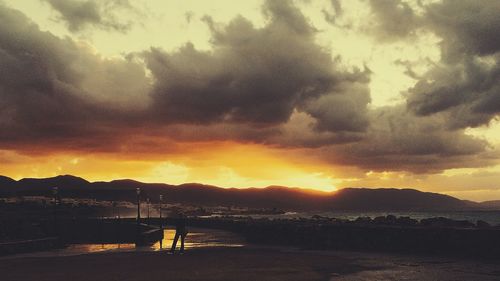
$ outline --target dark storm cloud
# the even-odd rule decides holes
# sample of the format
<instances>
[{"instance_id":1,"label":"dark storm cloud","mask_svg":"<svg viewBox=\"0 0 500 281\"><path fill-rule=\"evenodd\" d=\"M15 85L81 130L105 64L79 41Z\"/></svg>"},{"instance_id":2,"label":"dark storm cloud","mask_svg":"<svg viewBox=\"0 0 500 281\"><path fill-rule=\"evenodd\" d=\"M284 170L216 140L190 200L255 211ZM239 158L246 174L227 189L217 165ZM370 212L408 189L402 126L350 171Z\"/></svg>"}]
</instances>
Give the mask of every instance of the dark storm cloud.
<instances>
[{"instance_id":1,"label":"dark storm cloud","mask_svg":"<svg viewBox=\"0 0 500 281\"><path fill-rule=\"evenodd\" d=\"M493 157L486 141L464 134L463 130L455 130L451 131L447 129L447 118L440 116L418 117L409 112L402 106L391 106L373 110L370 114L371 125L362 141L320 149L320 153L330 158L331 162L361 167L368 170L382 171L391 170L409 171L419 173L439 172L451 168L487 166L493 163Z\"/></svg>"},{"instance_id":2,"label":"dark storm cloud","mask_svg":"<svg viewBox=\"0 0 500 281\"><path fill-rule=\"evenodd\" d=\"M369 124L369 119L367 115L368 110L366 106L371 100L368 88L366 86L369 81L369 70L364 71L341 76L342 77L335 86L330 93L313 100L309 100L304 108L306 112L317 120L317 129L321 131L342 132L342 131L355 132L359 132L364 131Z\"/></svg>"},{"instance_id":3,"label":"dark storm cloud","mask_svg":"<svg viewBox=\"0 0 500 281\"><path fill-rule=\"evenodd\" d=\"M153 109L156 115L166 122L199 123L226 122L248 123L260 126L276 125L287 122L295 109L307 112L317 118L321 129L336 131L358 131L367 126L366 107L370 101L368 89L368 73L350 73L338 70L329 53L313 42L315 32L301 12L287 1L268 1L264 7L264 13L270 22L263 28L256 28L245 18L239 17L230 22L227 26L219 27L208 17L204 18L212 33L213 51L207 52L197 51L192 44L187 44L176 53L169 53L156 49L144 53L148 67L157 81L152 95L155 105ZM320 97L324 102L315 102Z\"/></svg>"},{"instance_id":4,"label":"dark storm cloud","mask_svg":"<svg viewBox=\"0 0 500 281\"><path fill-rule=\"evenodd\" d=\"M73 32L81 31L87 27L90 26L106 30L112 30L122 32L128 31L132 26L132 21L128 20L119 19L115 14L117 10L134 10L128 0L46 0L42 0L50 4L51 7L58 12L60 16L59 19L67 24L68 29Z\"/></svg>"},{"instance_id":5,"label":"dark storm cloud","mask_svg":"<svg viewBox=\"0 0 500 281\"><path fill-rule=\"evenodd\" d=\"M314 43L314 30L301 13L287 2L267 2L264 9L269 22L264 28L256 28L241 16L222 28L212 27L214 51L202 53L189 44L174 53L167 53L159 49L153 49L142 54L154 78L153 90L136 54L124 59L105 59L93 53L87 46L76 43L69 38L61 39L47 32L43 32L23 14L0 5L0 73L0 126L2 147L13 148L22 144L59 145L73 149L98 150L112 149L120 139L130 133L161 135L169 133L176 124L213 124L213 133L206 136L267 143L266 136L283 140L281 125L285 125L294 111L308 112L319 119L311 130L333 131L340 134L342 142L350 139L344 131L361 132L367 126L366 107L369 101L368 72L347 72L338 70L329 53ZM321 96L327 106L315 102ZM311 133L306 143L319 142L313 140ZM337 108L336 112L328 113L328 107ZM137 130L141 126L150 130ZM235 133L223 133L227 129Z\"/></svg>"},{"instance_id":6,"label":"dark storm cloud","mask_svg":"<svg viewBox=\"0 0 500 281\"><path fill-rule=\"evenodd\" d=\"M418 13L404 0L370 0L370 7L376 20L370 30L372 35L381 39L388 37L395 39L403 39L420 28L433 32L443 39L441 43L445 58L450 59L461 56L465 53L483 55L493 54L500 49L500 40L498 36L500 29L500 19L497 15L500 11L500 3L496 0L463 0L459 1L451 0L444 0L424 5L421 1L417 1Z\"/></svg>"},{"instance_id":7,"label":"dark storm cloud","mask_svg":"<svg viewBox=\"0 0 500 281\"><path fill-rule=\"evenodd\" d=\"M449 123L450 127L454 128L475 127L484 124L486 124L500 112L500 60L498 55L483 59L475 57L466 56L459 62L451 64L444 63L428 72L411 90L407 102L409 107L420 115L427 115L445 111L449 113L450 118Z\"/></svg>"},{"instance_id":8,"label":"dark storm cloud","mask_svg":"<svg viewBox=\"0 0 500 281\"><path fill-rule=\"evenodd\" d=\"M299 113L295 112L287 123L278 126L258 127L247 124L222 122L211 124L195 125L197 124L184 124L170 125L162 129L165 135L172 136L177 140L190 142L193 141L219 141L232 140L244 143L255 143L269 145L274 147L289 148L316 148L328 145L354 142L363 139L364 132L338 131L339 132L321 131L317 129L317 120L305 113Z\"/></svg>"},{"instance_id":9,"label":"dark storm cloud","mask_svg":"<svg viewBox=\"0 0 500 281\"><path fill-rule=\"evenodd\" d=\"M75 94L73 84L78 83L80 79L72 69L67 66L65 59L76 55L74 43L68 40L61 40L49 34L41 32L20 13L0 6L0 74L0 92L1 96L0 105L2 109L2 138L13 137L18 134L35 135L44 131L51 131L56 135L65 132L70 133L71 127L63 126L65 122L71 123L87 117L91 112L87 109L83 100Z\"/></svg>"},{"instance_id":10,"label":"dark storm cloud","mask_svg":"<svg viewBox=\"0 0 500 281\"><path fill-rule=\"evenodd\" d=\"M433 31L443 38L443 47L445 51L450 52L444 54L451 56L459 56L463 53L482 55L494 54L500 50L500 39L498 35L500 32L500 2L496 0L483 0L479 1L473 0L454 1L450 0L444 0L444 1L428 5L424 16L427 23Z\"/></svg>"},{"instance_id":11,"label":"dark storm cloud","mask_svg":"<svg viewBox=\"0 0 500 281\"><path fill-rule=\"evenodd\" d=\"M431 108L444 95L440 91L452 82L462 83L454 88L484 89L468 111L486 113L488 119L495 111L497 92L493 91L498 75L497 58L492 62L471 60L470 65L456 64L457 70L448 67L450 63L443 63L443 68L415 87L409 97L410 105L420 114L416 115L398 106L370 110L369 69L348 71L340 67L341 58L332 59L332 54L315 43L316 30L290 1L267 1L263 7L267 21L263 27L257 27L241 16L226 24L219 24L209 17L203 18L211 32L212 51L199 51L190 42L172 53L156 48L122 58L107 59L95 54L86 46L67 38L63 39L42 31L21 13L0 5L0 149L24 150L36 147L85 151L134 152L159 154L163 151L178 149L169 142L229 140L270 145L278 147L309 148L321 158L336 163L377 170L438 171L452 167L482 166L490 162L487 142L467 136L459 126L450 126L450 120L468 123L469 119L451 118L450 109L458 110L460 104L442 105L437 111ZM460 66L471 73L461 80L449 78L461 73ZM421 101L411 94L420 91L430 98ZM489 92L489 102L481 103L485 100L483 92ZM146 76L144 66L151 72L151 79ZM464 94L464 101L472 98Z\"/></svg>"},{"instance_id":12,"label":"dark storm cloud","mask_svg":"<svg viewBox=\"0 0 500 281\"><path fill-rule=\"evenodd\" d=\"M498 156L485 140L465 134L464 128L472 124L480 124L490 119L493 115L485 113L485 104L495 108L496 91L488 90L490 98L488 104L471 102L477 100L468 94L471 89L484 99L484 95L476 89L492 89L497 82L496 59L472 61L457 65L442 62L442 68L437 67L423 77L410 94L408 102L413 104L413 92L420 91L427 93L433 88L446 91L445 87L462 90L464 101L458 100L458 104L465 103L469 106L431 115L421 112L416 115L406 110L405 106L400 105L368 110L365 106L371 101L366 86L369 76L368 72L342 73L335 71L332 79L323 90L311 96L300 96L297 103L290 106L285 116L289 116L294 109L300 113L285 124L260 135L261 129L255 131L249 130L227 129L225 137L248 140L286 147L305 147L314 148L319 157L330 161L334 164L350 165L377 171L398 170L419 173L432 173L451 168L476 167L494 164ZM378 34L384 39L406 38L414 33L420 21L407 4L399 5L397 1L385 1L372 4L380 10L389 13L387 18L380 22L380 27L389 29ZM214 45L219 48L218 42L233 42L228 40L229 31L212 31L216 33ZM440 94L435 97L422 95L422 102L433 104L444 95ZM293 49L293 44L274 41L273 45ZM237 34L253 34L254 28L250 28ZM311 31L296 32L306 39ZM293 21L295 26L304 26L298 21ZM252 41L244 36L246 44ZM295 32L306 28L294 28ZM290 94L286 100L296 96ZM441 106L445 109L446 99ZM232 51L236 44L230 44ZM272 23L267 28L272 31ZM215 130L210 132L220 132L225 130ZM234 69L229 73L238 73ZM450 81L457 84L450 86ZM450 102L457 102L453 97Z\"/></svg>"},{"instance_id":13,"label":"dark storm cloud","mask_svg":"<svg viewBox=\"0 0 500 281\"><path fill-rule=\"evenodd\" d=\"M442 39L440 43L442 56L442 60L422 76L416 78L420 81L409 91L407 99L408 108L417 114L423 116L442 112L449 117L447 127L452 129L481 126L488 123L500 113L500 36L500 2L496 0L488 0L480 1L470 0L458 1L446 0L420 6L422 13L418 15L408 4L399 0L390 0L376 1L370 1L372 10L380 22L373 35L378 38L382 39L388 36L394 39L404 39L419 28L435 34Z\"/></svg>"},{"instance_id":14,"label":"dark storm cloud","mask_svg":"<svg viewBox=\"0 0 500 281\"><path fill-rule=\"evenodd\" d=\"M410 92L408 99L408 107L421 116L442 112L447 112L450 118L448 125L452 128L474 127L486 124L500 113L500 39L498 35L500 31L500 1L446 1L429 5L426 9L425 20L429 28L442 38L442 61L434 68L424 75Z\"/></svg>"},{"instance_id":15,"label":"dark storm cloud","mask_svg":"<svg viewBox=\"0 0 500 281\"><path fill-rule=\"evenodd\" d=\"M415 34L415 32L419 24L419 19L408 4L399 0L370 0L370 5L375 18L373 23L370 23L369 31L375 34L377 38L383 41L389 41L404 37L408 37Z\"/></svg>"},{"instance_id":16,"label":"dark storm cloud","mask_svg":"<svg viewBox=\"0 0 500 281\"><path fill-rule=\"evenodd\" d=\"M123 60L105 60L93 54L87 47L79 45L70 39L60 39L47 32L41 32L37 26L19 12L0 5L0 142L7 146L22 142L35 143L77 138L87 134L91 136L110 130L107 126L125 119L134 112L128 104L132 101L136 105L134 98L141 86L145 88L144 70L134 62Z\"/></svg>"},{"instance_id":17,"label":"dark storm cloud","mask_svg":"<svg viewBox=\"0 0 500 281\"><path fill-rule=\"evenodd\" d=\"M184 141L235 140L242 142L259 143L284 148L307 148L308 154L336 165L345 165L358 167L364 170L383 171L407 171L415 173L437 173L450 168L481 167L494 164L500 156L485 140L465 134L464 130L449 130L448 116L436 115L421 117L407 111L403 105L389 106L369 111L370 126L363 132L340 132L318 131L315 125L315 119L304 113L294 114L292 118L286 125L267 128L259 128L221 123L209 125L181 125L171 126L166 130L168 135L174 135L176 139Z\"/></svg>"}]
</instances>

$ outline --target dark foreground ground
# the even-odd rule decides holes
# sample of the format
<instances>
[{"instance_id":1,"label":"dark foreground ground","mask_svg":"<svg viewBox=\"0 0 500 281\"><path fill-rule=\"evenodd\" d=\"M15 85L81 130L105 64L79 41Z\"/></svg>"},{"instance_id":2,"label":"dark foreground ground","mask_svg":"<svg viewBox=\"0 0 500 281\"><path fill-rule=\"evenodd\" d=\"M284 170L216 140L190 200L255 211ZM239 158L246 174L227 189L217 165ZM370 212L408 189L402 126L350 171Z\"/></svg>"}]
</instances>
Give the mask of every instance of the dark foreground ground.
<instances>
[{"instance_id":1,"label":"dark foreground ground","mask_svg":"<svg viewBox=\"0 0 500 281\"><path fill-rule=\"evenodd\" d=\"M247 246L238 248L209 248L188 250L184 255L171 255L164 252L127 252L103 253L61 257L28 258L24 257L11 258L7 257L0 259L0 281L22 281L26 280L49 281L119 280L123 281L142 280L146 281L167 280L500 280L500 266L498 261L486 260L465 260L461 259L406 256L387 254L374 254L347 252L335 252L305 251L283 248L267 248Z\"/></svg>"}]
</instances>

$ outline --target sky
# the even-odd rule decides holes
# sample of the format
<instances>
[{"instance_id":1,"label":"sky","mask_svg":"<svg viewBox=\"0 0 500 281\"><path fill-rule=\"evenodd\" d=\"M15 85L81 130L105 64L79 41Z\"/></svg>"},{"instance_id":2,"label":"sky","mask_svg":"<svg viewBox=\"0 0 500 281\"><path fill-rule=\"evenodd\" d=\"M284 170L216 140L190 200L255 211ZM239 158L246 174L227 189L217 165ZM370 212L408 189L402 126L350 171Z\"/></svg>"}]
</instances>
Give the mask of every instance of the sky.
<instances>
[{"instance_id":1,"label":"sky","mask_svg":"<svg viewBox=\"0 0 500 281\"><path fill-rule=\"evenodd\" d=\"M127 178L148 182L180 183L197 182L225 187L261 187L276 185L333 191L346 187L396 187L443 193L465 199L480 201L500 199L500 40L500 2L496 0L414 0L325 0L267 1L81 0L0 0L0 174L17 179L72 174L94 181Z\"/></svg>"}]
</instances>

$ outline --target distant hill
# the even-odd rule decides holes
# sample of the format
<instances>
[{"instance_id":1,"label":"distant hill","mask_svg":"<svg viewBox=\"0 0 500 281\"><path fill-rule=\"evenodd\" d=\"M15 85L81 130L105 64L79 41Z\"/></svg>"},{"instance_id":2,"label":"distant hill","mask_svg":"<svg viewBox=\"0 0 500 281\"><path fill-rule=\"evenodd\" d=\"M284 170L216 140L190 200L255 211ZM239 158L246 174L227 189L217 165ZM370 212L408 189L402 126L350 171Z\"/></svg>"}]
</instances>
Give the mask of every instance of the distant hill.
<instances>
[{"instance_id":1,"label":"distant hill","mask_svg":"<svg viewBox=\"0 0 500 281\"><path fill-rule=\"evenodd\" d=\"M16 182L15 180L8 177L2 176L0 176L0 196L7 196L10 190L10 187L16 184Z\"/></svg>"},{"instance_id":2,"label":"distant hill","mask_svg":"<svg viewBox=\"0 0 500 281\"><path fill-rule=\"evenodd\" d=\"M412 189L403 189L383 188L379 189L357 188L346 188L332 193L314 191L297 188L291 188L275 186L264 188L248 188L244 189L230 188L221 188L214 186L192 183L179 185L157 184L151 184L130 180L116 180L109 182L89 182L84 179L69 175L47 178L36 179L28 178L15 181L6 177L0 177L0 195L6 196L25 195L41 195L50 196L52 188L57 186L62 197L85 198L94 198L100 200L124 200L135 202L136 198L136 187L141 188L143 198L149 197L154 202L158 201L159 195L163 193L166 202L202 205L239 206L257 208L276 208L286 210L305 210L330 211L334 210L359 211L371 211L452 210L465 210L481 208L482 204L462 200L446 195L419 191Z\"/></svg>"},{"instance_id":3,"label":"distant hill","mask_svg":"<svg viewBox=\"0 0 500 281\"><path fill-rule=\"evenodd\" d=\"M91 183L81 178L69 175L62 175L58 176L49 178L23 178L17 182L17 188L20 190L35 190L33 189L44 190L51 189L56 186L61 188L70 189L81 188L86 186Z\"/></svg>"},{"instance_id":4,"label":"distant hill","mask_svg":"<svg viewBox=\"0 0 500 281\"><path fill-rule=\"evenodd\" d=\"M8 185L12 184L16 182L14 179L4 176L1 176L0 174L0 186Z\"/></svg>"},{"instance_id":5,"label":"distant hill","mask_svg":"<svg viewBox=\"0 0 500 281\"><path fill-rule=\"evenodd\" d=\"M345 188L337 192L332 198L332 205L339 209L362 209L367 207L372 210L383 210L387 209L396 210L425 210L448 209L454 210L467 209L471 207L470 201L468 202L446 195L435 193L423 192L413 189L405 189L383 188L376 189L360 188Z\"/></svg>"},{"instance_id":6,"label":"distant hill","mask_svg":"<svg viewBox=\"0 0 500 281\"><path fill-rule=\"evenodd\" d=\"M500 210L500 200L495 200L493 201L486 201L479 203L482 207L490 209Z\"/></svg>"}]
</instances>

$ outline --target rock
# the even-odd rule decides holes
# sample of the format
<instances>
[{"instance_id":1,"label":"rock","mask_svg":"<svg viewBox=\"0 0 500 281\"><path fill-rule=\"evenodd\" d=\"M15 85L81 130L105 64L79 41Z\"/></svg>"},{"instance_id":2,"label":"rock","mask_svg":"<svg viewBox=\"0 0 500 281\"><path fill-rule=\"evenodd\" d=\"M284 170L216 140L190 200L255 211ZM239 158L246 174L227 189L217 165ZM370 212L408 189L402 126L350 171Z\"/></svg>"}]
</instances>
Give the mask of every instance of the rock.
<instances>
[{"instance_id":1,"label":"rock","mask_svg":"<svg viewBox=\"0 0 500 281\"><path fill-rule=\"evenodd\" d=\"M465 220L461 220L459 221L454 221L454 226L456 227L469 228L473 228L477 226L473 223L469 221Z\"/></svg>"},{"instance_id":2,"label":"rock","mask_svg":"<svg viewBox=\"0 0 500 281\"><path fill-rule=\"evenodd\" d=\"M409 217L405 216L407 217L398 217L396 221L397 225L408 226L413 226L418 224L418 221Z\"/></svg>"},{"instance_id":3,"label":"rock","mask_svg":"<svg viewBox=\"0 0 500 281\"><path fill-rule=\"evenodd\" d=\"M375 217L373 221L376 224L386 224L386 217L384 216L377 216L379 217Z\"/></svg>"},{"instance_id":4,"label":"rock","mask_svg":"<svg viewBox=\"0 0 500 281\"><path fill-rule=\"evenodd\" d=\"M387 223L390 224L395 224L397 220L397 218L393 215L387 215L386 218Z\"/></svg>"},{"instance_id":5,"label":"rock","mask_svg":"<svg viewBox=\"0 0 500 281\"><path fill-rule=\"evenodd\" d=\"M482 220L478 220L476 224L477 227L480 228L488 228L492 226L488 223Z\"/></svg>"},{"instance_id":6,"label":"rock","mask_svg":"<svg viewBox=\"0 0 500 281\"><path fill-rule=\"evenodd\" d=\"M374 219L374 223L382 225L392 225L396 224L397 220L397 218L393 215L388 215L386 216L381 216L377 217Z\"/></svg>"},{"instance_id":7,"label":"rock","mask_svg":"<svg viewBox=\"0 0 500 281\"><path fill-rule=\"evenodd\" d=\"M314 215L310 218L313 220L321 220L325 221L329 220L329 218L325 216L318 215Z\"/></svg>"},{"instance_id":8,"label":"rock","mask_svg":"<svg viewBox=\"0 0 500 281\"><path fill-rule=\"evenodd\" d=\"M475 227L476 225L466 220L459 220L461 221L454 220L447 218L441 217L438 217L434 218L421 219L420 223L422 226L443 227L451 227L468 228Z\"/></svg>"},{"instance_id":9,"label":"rock","mask_svg":"<svg viewBox=\"0 0 500 281\"><path fill-rule=\"evenodd\" d=\"M372 219L369 217L359 217L353 222L358 223L368 224L372 222Z\"/></svg>"}]
</instances>

